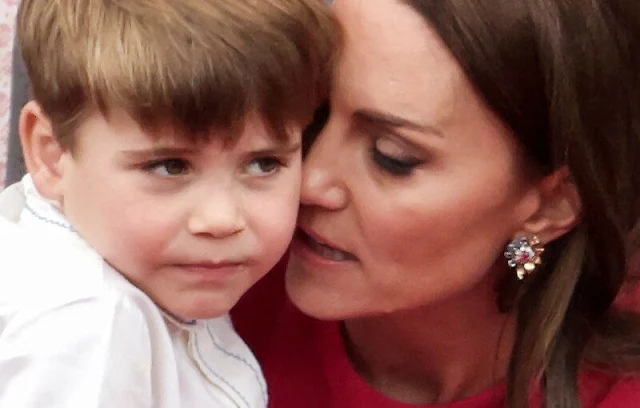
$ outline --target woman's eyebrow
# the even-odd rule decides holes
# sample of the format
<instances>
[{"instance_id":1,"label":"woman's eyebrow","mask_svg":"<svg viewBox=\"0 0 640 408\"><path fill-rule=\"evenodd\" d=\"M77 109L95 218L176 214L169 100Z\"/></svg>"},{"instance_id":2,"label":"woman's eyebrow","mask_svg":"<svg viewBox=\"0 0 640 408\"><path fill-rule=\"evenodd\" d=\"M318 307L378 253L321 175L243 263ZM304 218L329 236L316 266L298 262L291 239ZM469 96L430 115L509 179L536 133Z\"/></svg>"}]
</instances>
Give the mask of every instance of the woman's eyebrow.
<instances>
[{"instance_id":1,"label":"woman's eyebrow","mask_svg":"<svg viewBox=\"0 0 640 408\"><path fill-rule=\"evenodd\" d=\"M443 138L442 132L433 126L425 125L388 113L376 111L368 109L361 109L354 112L354 117L357 119L369 123L373 123L386 126L393 128L405 128L426 133L430 133Z\"/></svg>"}]
</instances>

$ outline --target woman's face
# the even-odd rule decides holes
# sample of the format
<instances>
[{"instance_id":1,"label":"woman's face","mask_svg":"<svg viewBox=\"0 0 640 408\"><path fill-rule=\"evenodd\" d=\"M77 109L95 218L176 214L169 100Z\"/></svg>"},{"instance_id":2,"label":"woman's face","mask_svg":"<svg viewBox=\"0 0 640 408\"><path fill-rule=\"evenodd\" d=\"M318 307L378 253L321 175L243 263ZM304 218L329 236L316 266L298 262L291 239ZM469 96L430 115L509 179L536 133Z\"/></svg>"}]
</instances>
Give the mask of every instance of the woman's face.
<instances>
[{"instance_id":1,"label":"woman's face","mask_svg":"<svg viewBox=\"0 0 640 408\"><path fill-rule=\"evenodd\" d=\"M294 303L308 314L322 318L337 319L410 310L467 295L505 265L501 257L505 244L519 232L524 221L536 211L536 197L526 179L517 145L509 130L488 110L440 39L417 13L399 1L381 0L337 0L335 6L336 12L345 29L345 47L338 65L328 123L307 157L304 169L299 233L293 245L287 279L287 289Z\"/></svg>"}]
</instances>

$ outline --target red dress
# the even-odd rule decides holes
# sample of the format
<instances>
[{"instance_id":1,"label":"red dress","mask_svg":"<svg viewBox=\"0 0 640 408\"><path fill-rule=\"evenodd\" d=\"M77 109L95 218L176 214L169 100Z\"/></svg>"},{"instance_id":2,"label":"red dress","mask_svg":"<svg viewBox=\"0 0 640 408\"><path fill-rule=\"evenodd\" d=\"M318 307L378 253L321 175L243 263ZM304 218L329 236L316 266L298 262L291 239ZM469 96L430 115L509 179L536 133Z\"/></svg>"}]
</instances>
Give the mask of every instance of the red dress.
<instances>
[{"instance_id":1,"label":"red dress","mask_svg":"<svg viewBox=\"0 0 640 408\"><path fill-rule=\"evenodd\" d=\"M320 321L302 314L289 302L284 290L282 263L250 291L231 313L237 330L253 350L262 366L268 383L271 408L489 408L504 407L506 387L502 384L467 399L443 405L411 405L393 401L378 392L361 379L351 366L342 342L338 323ZM640 408L640 379L621 381L602 374L588 373L581 378L583 408Z\"/></svg>"}]
</instances>

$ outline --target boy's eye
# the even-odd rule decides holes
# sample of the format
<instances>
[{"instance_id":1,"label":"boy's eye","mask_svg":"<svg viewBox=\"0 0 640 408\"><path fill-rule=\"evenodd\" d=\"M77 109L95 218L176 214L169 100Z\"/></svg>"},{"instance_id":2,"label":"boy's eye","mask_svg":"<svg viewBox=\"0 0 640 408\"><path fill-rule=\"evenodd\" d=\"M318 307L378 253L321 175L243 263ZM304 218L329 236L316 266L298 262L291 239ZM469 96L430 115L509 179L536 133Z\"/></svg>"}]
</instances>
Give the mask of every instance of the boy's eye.
<instances>
[{"instance_id":1,"label":"boy's eye","mask_svg":"<svg viewBox=\"0 0 640 408\"><path fill-rule=\"evenodd\" d=\"M277 172L282 166L282 162L278 158L274 157L263 157L254 159L248 164L247 168L247 172L252 175L263 176L272 174Z\"/></svg>"},{"instance_id":2,"label":"boy's eye","mask_svg":"<svg viewBox=\"0 0 640 408\"><path fill-rule=\"evenodd\" d=\"M189 168L188 162L182 159L167 159L159 161L150 164L145 167L145 170L164 177L169 177L182 175L188 172Z\"/></svg>"}]
</instances>

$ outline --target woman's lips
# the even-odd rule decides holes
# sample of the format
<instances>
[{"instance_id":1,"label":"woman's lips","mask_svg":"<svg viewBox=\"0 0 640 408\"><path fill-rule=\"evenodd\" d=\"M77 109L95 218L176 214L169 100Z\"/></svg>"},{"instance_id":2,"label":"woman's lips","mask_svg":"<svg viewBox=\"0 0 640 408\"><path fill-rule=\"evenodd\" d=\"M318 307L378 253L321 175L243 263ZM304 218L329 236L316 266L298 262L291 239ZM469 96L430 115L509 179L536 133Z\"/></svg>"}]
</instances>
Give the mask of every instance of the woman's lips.
<instances>
[{"instance_id":1,"label":"woman's lips","mask_svg":"<svg viewBox=\"0 0 640 408\"><path fill-rule=\"evenodd\" d=\"M351 261L355 261L357 258L351 253L338 248L330 244L329 241L322 238L317 235L299 228L296 235L297 240L305 247L317 255L325 259L337 262Z\"/></svg>"}]
</instances>

